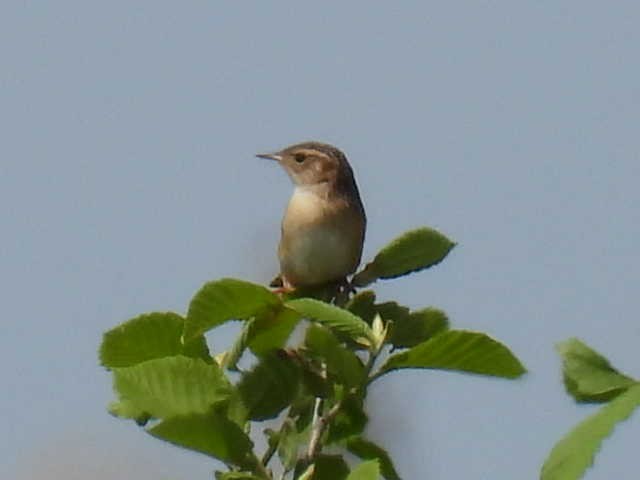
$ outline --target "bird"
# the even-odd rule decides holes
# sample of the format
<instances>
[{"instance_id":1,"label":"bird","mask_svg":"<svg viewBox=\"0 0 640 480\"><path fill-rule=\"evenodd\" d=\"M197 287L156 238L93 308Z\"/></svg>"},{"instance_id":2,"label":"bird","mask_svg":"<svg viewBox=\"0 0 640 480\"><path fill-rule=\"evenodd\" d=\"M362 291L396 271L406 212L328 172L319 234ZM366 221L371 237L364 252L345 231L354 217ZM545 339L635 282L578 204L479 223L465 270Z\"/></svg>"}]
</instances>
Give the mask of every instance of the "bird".
<instances>
[{"instance_id":1,"label":"bird","mask_svg":"<svg viewBox=\"0 0 640 480\"><path fill-rule=\"evenodd\" d=\"M277 161L293 181L294 189L287 206L281 224L281 236L278 247L278 255L280 267L281 292L290 292L302 287L313 287L334 283L347 283L347 277L357 269L361 259L367 221L365 211L352 169L344 153L332 145L314 141L309 141L292 145L274 153L261 153L256 157Z\"/></svg>"}]
</instances>

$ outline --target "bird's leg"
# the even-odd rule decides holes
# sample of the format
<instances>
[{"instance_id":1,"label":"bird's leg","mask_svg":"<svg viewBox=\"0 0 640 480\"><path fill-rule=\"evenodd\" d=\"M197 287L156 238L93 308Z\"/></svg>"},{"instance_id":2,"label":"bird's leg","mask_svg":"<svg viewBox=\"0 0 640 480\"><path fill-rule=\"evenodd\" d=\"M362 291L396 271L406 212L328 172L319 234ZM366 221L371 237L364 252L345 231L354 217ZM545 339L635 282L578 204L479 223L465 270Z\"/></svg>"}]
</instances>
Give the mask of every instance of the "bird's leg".
<instances>
[{"instance_id":1,"label":"bird's leg","mask_svg":"<svg viewBox=\"0 0 640 480\"><path fill-rule=\"evenodd\" d=\"M337 282L336 287L336 291L334 299L334 303L338 306L344 307L349 299L350 293L355 293L355 289L346 277L345 277Z\"/></svg>"}]
</instances>

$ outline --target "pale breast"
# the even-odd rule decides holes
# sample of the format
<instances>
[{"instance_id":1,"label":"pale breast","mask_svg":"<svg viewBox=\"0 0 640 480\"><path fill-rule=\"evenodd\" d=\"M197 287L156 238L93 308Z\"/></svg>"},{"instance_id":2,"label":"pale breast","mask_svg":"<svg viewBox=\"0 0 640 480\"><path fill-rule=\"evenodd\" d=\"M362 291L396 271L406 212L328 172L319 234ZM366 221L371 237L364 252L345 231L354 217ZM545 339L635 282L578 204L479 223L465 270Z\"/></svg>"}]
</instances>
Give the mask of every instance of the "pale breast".
<instances>
[{"instance_id":1,"label":"pale breast","mask_svg":"<svg viewBox=\"0 0 640 480\"><path fill-rule=\"evenodd\" d=\"M329 206L328 201L312 191L313 190L300 187L296 187L289 201L283 222L283 226L288 223L290 227L294 227L298 224L314 223L319 221L328 214Z\"/></svg>"},{"instance_id":2,"label":"pale breast","mask_svg":"<svg viewBox=\"0 0 640 480\"><path fill-rule=\"evenodd\" d=\"M359 211L347 202L334 199L330 201L320 196L302 189L296 189L289 203L282 225L282 236L279 248L279 254L282 275L293 285L308 285L319 284L339 279L353 272L359 263L364 233L364 226L360 218Z\"/></svg>"}]
</instances>

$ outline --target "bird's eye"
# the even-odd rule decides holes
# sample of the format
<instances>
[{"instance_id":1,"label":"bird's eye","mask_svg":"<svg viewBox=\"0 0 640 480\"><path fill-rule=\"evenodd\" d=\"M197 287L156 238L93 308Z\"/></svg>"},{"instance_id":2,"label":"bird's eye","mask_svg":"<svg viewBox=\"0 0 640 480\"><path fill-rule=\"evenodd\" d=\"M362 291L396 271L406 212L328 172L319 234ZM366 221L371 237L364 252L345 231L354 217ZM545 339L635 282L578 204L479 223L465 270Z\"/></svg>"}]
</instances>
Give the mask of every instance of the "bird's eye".
<instances>
[{"instance_id":1,"label":"bird's eye","mask_svg":"<svg viewBox=\"0 0 640 480\"><path fill-rule=\"evenodd\" d=\"M301 153L296 153L294 156L295 163L296 162L300 164L304 162L306 157L305 154Z\"/></svg>"}]
</instances>

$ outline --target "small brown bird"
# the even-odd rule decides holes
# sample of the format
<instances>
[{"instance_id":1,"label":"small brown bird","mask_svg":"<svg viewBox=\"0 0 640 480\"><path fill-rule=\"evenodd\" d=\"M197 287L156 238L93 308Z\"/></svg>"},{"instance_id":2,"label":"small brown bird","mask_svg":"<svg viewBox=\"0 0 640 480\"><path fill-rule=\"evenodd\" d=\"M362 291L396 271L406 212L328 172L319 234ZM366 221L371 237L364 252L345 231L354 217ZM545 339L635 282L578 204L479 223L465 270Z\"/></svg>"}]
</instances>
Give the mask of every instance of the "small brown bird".
<instances>
[{"instance_id":1,"label":"small brown bird","mask_svg":"<svg viewBox=\"0 0 640 480\"><path fill-rule=\"evenodd\" d=\"M366 227L366 216L352 170L345 156L339 149L327 144L316 142L305 142L290 146L278 152L256 156L277 161L285 170L293 181L295 187L282 220L281 237L278 250L283 290L291 290L297 287L315 286L336 282L343 282L348 275L352 274L360 263Z\"/></svg>"}]
</instances>

